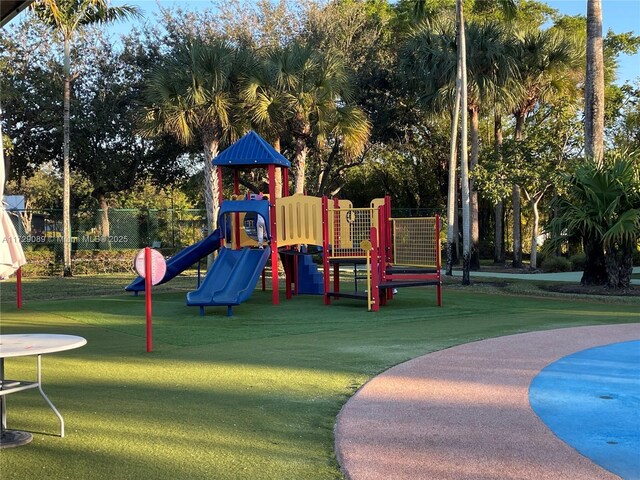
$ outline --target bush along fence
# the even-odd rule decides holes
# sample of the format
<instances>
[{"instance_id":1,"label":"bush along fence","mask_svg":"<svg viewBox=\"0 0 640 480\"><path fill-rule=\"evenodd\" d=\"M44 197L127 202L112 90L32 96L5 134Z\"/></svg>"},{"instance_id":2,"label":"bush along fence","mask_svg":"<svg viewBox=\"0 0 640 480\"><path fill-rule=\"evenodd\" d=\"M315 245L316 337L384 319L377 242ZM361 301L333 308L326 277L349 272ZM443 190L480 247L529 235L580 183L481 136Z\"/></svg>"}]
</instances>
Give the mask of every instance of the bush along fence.
<instances>
[{"instance_id":1,"label":"bush along fence","mask_svg":"<svg viewBox=\"0 0 640 480\"><path fill-rule=\"evenodd\" d=\"M76 210L71 212L71 237L73 272L79 274L126 272L132 271L132 259L140 248L152 246L168 256L202 239L207 234L205 210L108 209L106 213L101 210L92 211ZM16 210L9 212L26 255L28 263L23 270L24 276L46 276L62 274L63 235L62 230L62 210Z\"/></svg>"}]
</instances>

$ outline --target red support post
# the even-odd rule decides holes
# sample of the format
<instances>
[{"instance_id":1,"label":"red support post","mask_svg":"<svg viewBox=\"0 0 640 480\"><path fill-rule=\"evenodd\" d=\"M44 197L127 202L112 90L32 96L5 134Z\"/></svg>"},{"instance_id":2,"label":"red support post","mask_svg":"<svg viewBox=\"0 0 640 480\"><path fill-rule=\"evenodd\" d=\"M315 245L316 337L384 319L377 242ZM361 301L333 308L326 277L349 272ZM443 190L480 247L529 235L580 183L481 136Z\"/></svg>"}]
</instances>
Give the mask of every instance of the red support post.
<instances>
[{"instance_id":1,"label":"red support post","mask_svg":"<svg viewBox=\"0 0 640 480\"><path fill-rule=\"evenodd\" d=\"M391 209L391 197L386 194L384 207L385 211L385 223L386 227L385 229L386 241L387 253L386 251L387 258L387 262L391 263L393 259L393 246L392 237L391 216L392 218Z\"/></svg>"},{"instance_id":2,"label":"red support post","mask_svg":"<svg viewBox=\"0 0 640 480\"><path fill-rule=\"evenodd\" d=\"M145 247L145 287L146 309L146 352L152 352L152 292L151 294L152 286L152 278L151 255L151 250L149 247Z\"/></svg>"},{"instance_id":3,"label":"red support post","mask_svg":"<svg viewBox=\"0 0 640 480\"><path fill-rule=\"evenodd\" d=\"M391 198L388 194L385 197L384 212L385 210L385 223L384 221L385 229L385 265L384 269L385 281L386 281L386 265L392 265L393 259L393 238L391 216ZM389 299L393 299L393 289L388 289L387 295Z\"/></svg>"},{"instance_id":4,"label":"red support post","mask_svg":"<svg viewBox=\"0 0 640 480\"><path fill-rule=\"evenodd\" d=\"M370 240L372 245L371 256L371 297L373 303L371 307L372 311L378 312L380 305L379 290L379 283L380 285L378 270L380 263L380 253L377 238L377 232L375 227L370 227Z\"/></svg>"},{"instance_id":5,"label":"red support post","mask_svg":"<svg viewBox=\"0 0 640 480\"><path fill-rule=\"evenodd\" d=\"M328 306L330 303L329 291L330 287L330 274L329 251L329 231L328 208L328 200L326 196L322 196L322 216L323 238L323 264L324 296L324 303Z\"/></svg>"},{"instance_id":6,"label":"red support post","mask_svg":"<svg viewBox=\"0 0 640 480\"><path fill-rule=\"evenodd\" d=\"M276 209L275 175L275 165L271 163L268 167L269 193L269 215L271 240L270 244L271 252L272 288L272 305L279 305L278 268L277 232Z\"/></svg>"},{"instance_id":7,"label":"red support post","mask_svg":"<svg viewBox=\"0 0 640 480\"><path fill-rule=\"evenodd\" d=\"M233 214L234 226L234 248L239 249L241 248L240 233L240 214L236 212ZM234 169L234 186L233 190L235 197L239 196L240 191L239 190L239 176L238 169Z\"/></svg>"},{"instance_id":8,"label":"red support post","mask_svg":"<svg viewBox=\"0 0 640 480\"><path fill-rule=\"evenodd\" d=\"M333 245L334 251L340 244L340 223L339 198L334 196L333 200L333 204L334 212L333 216L334 238L332 239Z\"/></svg>"},{"instance_id":9,"label":"red support post","mask_svg":"<svg viewBox=\"0 0 640 480\"><path fill-rule=\"evenodd\" d=\"M388 249L387 225L390 223L387 216L386 201L385 204L378 207L378 222L377 229L379 241L378 242L378 248L380 252L380 269L379 274L380 282L383 283L387 281L387 276L386 269L388 264L389 256L387 253ZM385 305L387 299L392 299L392 289L386 289L383 296L380 299L382 305ZM385 200L389 199L385 196Z\"/></svg>"},{"instance_id":10,"label":"red support post","mask_svg":"<svg viewBox=\"0 0 640 480\"><path fill-rule=\"evenodd\" d=\"M17 309L21 309L22 307L22 271L21 267L19 267L16 272L16 293L17 305Z\"/></svg>"},{"instance_id":11,"label":"red support post","mask_svg":"<svg viewBox=\"0 0 640 480\"><path fill-rule=\"evenodd\" d=\"M233 248L236 249L240 249L241 247L240 234L240 216L238 212L234 213L233 214L233 224L234 226L233 231L234 229L233 238Z\"/></svg>"},{"instance_id":12,"label":"red support post","mask_svg":"<svg viewBox=\"0 0 640 480\"><path fill-rule=\"evenodd\" d=\"M334 213L333 218L334 231L333 248L336 249L341 241L340 237L341 233L340 212L339 210L340 206L338 197L334 197L333 200ZM338 293L340 290L340 283L339 264L335 263L333 270L334 288L334 292ZM339 301L340 297L339 296L334 298Z\"/></svg>"}]
</instances>

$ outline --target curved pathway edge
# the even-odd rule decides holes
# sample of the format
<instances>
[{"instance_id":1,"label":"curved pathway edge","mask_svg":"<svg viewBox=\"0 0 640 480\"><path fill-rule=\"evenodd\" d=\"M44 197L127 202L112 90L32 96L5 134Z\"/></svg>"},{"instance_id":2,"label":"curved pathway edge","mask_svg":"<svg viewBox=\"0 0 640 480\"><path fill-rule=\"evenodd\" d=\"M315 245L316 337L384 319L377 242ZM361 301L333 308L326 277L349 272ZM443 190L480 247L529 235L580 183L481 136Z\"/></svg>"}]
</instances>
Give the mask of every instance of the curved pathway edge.
<instances>
[{"instance_id":1,"label":"curved pathway edge","mask_svg":"<svg viewBox=\"0 0 640 480\"><path fill-rule=\"evenodd\" d=\"M597 465L560 440L535 414L529 405L528 391L530 382L546 365L572 353L592 347L640 338L640 323L556 329L506 336L461 345L425 355L396 366L369 381L345 404L338 416L335 429L335 451L343 472L350 480L397 479L502 479L571 480L614 479L618 477Z\"/></svg>"}]
</instances>

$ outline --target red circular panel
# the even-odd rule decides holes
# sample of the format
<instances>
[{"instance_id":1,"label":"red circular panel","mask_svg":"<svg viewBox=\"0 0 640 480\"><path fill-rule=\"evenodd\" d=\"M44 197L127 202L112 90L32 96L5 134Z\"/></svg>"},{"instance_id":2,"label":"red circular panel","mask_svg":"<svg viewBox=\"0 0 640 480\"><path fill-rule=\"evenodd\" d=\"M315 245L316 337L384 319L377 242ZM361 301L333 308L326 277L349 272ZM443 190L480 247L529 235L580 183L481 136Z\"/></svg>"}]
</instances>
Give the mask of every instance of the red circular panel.
<instances>
[{"instance_id":1,"label":"red circular panel","mask_svg":"<svg viewBox=\"0 0 640 480\"><path fill-rule=\"evenodd\" d=\"M162 254L156 250L150 248L151 260L151 275L152 285L157 285L164 277L166 273L166 263ZM137 255L135 259L135 268L137 272L141 277L145 278L145 249L142 249Z\"/></svg>"}]
</instances>

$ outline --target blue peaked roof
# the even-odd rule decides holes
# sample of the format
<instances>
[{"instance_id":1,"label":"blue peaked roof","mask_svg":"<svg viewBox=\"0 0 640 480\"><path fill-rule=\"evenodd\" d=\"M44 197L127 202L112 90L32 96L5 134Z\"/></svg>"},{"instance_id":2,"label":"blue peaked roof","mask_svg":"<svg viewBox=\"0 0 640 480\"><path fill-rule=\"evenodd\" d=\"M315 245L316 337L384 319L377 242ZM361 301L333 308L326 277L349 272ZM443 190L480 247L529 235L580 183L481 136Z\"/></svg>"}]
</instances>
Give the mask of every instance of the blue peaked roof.
<instances>
[{"instance_id":1,"label":"blue peaked roof","mask_svg":"<svg viewBox=\"0 0 640 480\"><path fill-rule=\"evenodd\" d=\"M264 166L272 164L290 168L291 164L284 156L279 153L267 142L254 131L251 131L245 135L226 149L213 159L213 165L220 166Z\"/></svg>"}]
</instances>

